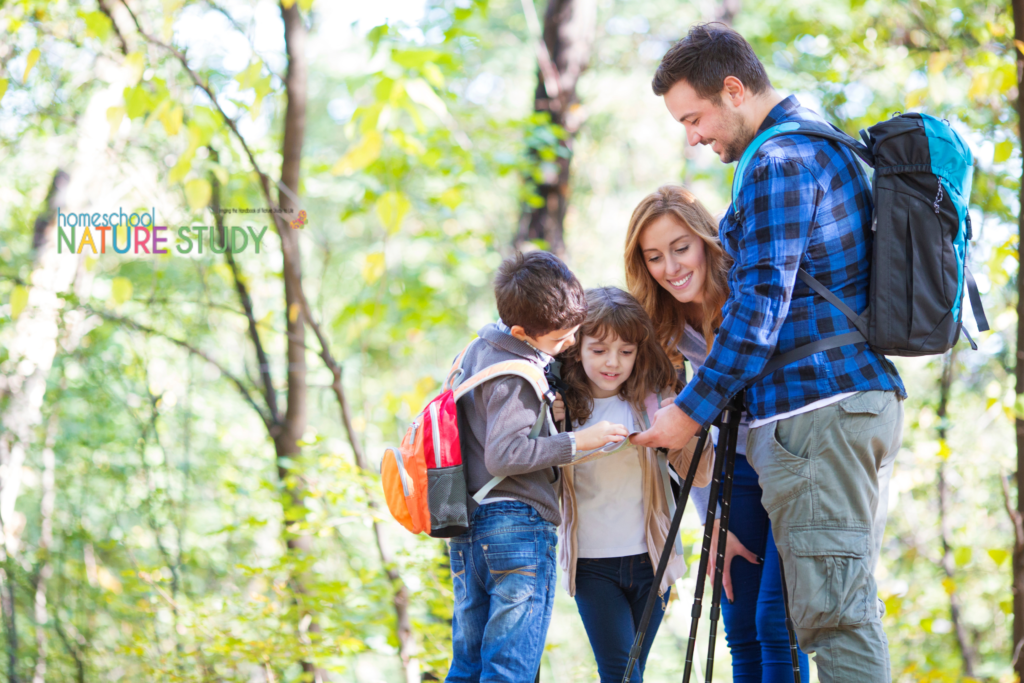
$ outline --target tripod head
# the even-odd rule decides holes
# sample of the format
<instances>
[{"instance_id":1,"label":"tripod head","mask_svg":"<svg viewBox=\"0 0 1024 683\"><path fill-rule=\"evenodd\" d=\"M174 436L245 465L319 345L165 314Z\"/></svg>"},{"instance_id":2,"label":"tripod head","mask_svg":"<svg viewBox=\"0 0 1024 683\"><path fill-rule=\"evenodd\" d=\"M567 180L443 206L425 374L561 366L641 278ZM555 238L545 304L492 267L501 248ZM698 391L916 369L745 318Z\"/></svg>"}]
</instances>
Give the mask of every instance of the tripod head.
<instances>
[{"instance_id":1,"label":"tripod head","mask_svg":"<svg viewBox=\"0 0 1024 683\"><path fill-rule=\"evenodd\" d=\"M712 423L722 429L727 425L736 424L739 422L745 409L745 390L741 390L731 397L719 415Z\"/></svg>"}]
</instances>

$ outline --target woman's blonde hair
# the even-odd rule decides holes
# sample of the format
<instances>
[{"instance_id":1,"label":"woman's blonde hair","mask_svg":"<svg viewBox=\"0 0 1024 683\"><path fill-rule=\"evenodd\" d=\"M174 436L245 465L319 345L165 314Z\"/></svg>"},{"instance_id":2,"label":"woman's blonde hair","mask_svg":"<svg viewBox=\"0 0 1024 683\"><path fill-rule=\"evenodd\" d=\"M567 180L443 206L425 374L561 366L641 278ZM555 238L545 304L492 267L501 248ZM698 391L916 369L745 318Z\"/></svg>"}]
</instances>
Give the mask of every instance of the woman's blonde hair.
<instances>
[{"instance_id":1,"label":"woman's blonde hair","mask_svg":"<svg viewBox=\"0 0 1024 683\"><path fill-rule=\"evenodd\" d=\"M604 341L613 336L636 346L634 365L631 374L620 386L617 395L642 411L647 396L653 393L676 389L678 380L672 363L657 340L652 322L644 309L636 299L627 292L615 287L602 287L586 290L587 318L578 332L576 342L559 357L562 362L561 376L567 387L565 402L571 416L578 423L585 422L592 414L594 402L589 382L582 364L582 347L585 336Z\"/></svg>"},{"instance_id":2,"label":"woman's blonde hair","mask_svg":"<svg viewBox=\"0 0 1024 683\"><path fill-rule=\"evenodd\" d=\"M693 194L682 186L665 185L643 199L635 209L628 225L625 249L625 270L628 289L640 303L653 321L657 339L676 367L681 367L682 357L677 347L683 333L683 324L687 323L701 332L710 351L715 331L722 321L722 308L728 297L727 273L731 260L723 249L719 239L717 225L709 212ZM679 302L653 278L648 269L640 243L640 237L645 229L658 218L667 215L672 216L701 239L705 250L706 271L703 300L700 304Z\"/></svg>"}]
</instances>

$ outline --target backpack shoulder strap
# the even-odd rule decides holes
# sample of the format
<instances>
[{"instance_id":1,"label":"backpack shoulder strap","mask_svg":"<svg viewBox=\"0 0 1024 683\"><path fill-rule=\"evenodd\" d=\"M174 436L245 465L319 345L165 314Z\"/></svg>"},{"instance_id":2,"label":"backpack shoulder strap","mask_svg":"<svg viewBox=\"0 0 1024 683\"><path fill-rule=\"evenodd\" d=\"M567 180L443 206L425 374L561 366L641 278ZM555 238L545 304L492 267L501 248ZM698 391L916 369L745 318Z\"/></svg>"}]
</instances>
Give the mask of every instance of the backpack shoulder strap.
<instances>
[{"instance_id":1,"label":"backpack shoulder strap","mask_svg":"<svg viewBox=\"0 0 1024 683\"><path fill-rule=\"evenodd\" d=\"M747 169L753 161L760 147L771 139L785 135L804 135L832 140L849 148L869 166L874 166L874 158L868 147L834 126L824 122L802 121L787 121L769 128L757 136L747 147L738 163L734 173L732 188L732 204L734 213L739 213L735 203L740 192Z\"/></svg>"},{"instance_id":2,"label":"backpack shoulder strap","mask_svg":"<svg viewBox=\"0 0 1024 683\"><path fill-rule=\"evenodd\" d=\"M467 353L474 344L480 340L480 337L476 337L467 344L454 360L448 375L443 385L443 391L453 389L459 385L465 373L464 367L463 367Z\"/></svg>"},{"instance_id":3,"label":"backpack shoulder strap","mask_svg":"<svg viewBox=\"0 0 1024 683\"><path fill-rule=\"evenodd\" d=\"M505 376L517 376L526 380L534 389L542 402L546 399L553 399L553 394L550 389L543 369L525 360L508 360L487 367L470 377L459 383L453 388L455 401L459 399L466 394L487 381Z\"/></svg>"},{"instance_id":4,"label":"backpack shoulder strap","mask_svg":"<svg viewBox=\"0 0 1024 683\"><path fill-rule=\"evenodd\" d=\"M550 389L543 369L524 360L508 360L489 366L458 384L454 390L454 399L457 401L467 393L486 382L503 376L517 376L523 378L532 386L541 402L541 410L528 436L529 440L538 438L546 420L551 432L555 431L549 408L554 399L554 394ZM494 477L472 496L479 505L486 496L505 477Z\"/></svg>"}]
</instances>

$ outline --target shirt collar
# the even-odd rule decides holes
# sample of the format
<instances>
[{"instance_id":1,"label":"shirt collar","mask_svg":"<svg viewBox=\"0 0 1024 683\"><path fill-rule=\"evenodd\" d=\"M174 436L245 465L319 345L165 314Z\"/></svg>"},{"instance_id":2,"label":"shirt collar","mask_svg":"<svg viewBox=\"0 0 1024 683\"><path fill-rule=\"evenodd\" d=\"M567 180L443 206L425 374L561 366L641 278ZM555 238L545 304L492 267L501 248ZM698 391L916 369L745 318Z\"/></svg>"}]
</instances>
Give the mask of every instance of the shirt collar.
<instances>
[{"instance_id":1,"label":"shirt collar","mask_svg":"<svg viewBox=\"0 0 1024 683\"><path fill-rule=\"evenodd\" d=\"M773 107L760 126L756 133L759 134L771 127L793 116L802 106L795 95L790 95Z\"/></svg>"},{"instance_id":2,"label":"shirt collar","mask_svg":"<svg viewBox=\"0 0 1024 683\"><path fill-rule=\"evenodd\" d=\"M552 356L542 351L526 340L516 338L511 335L511 328L502 321L500 319L495 325L498 330L508 336L512 341L524 344L538 354L544 365L550 364L554 360ZM509 349L520 353L522 352L517 350L513 347Z\"/></svg>"}]
</instances>

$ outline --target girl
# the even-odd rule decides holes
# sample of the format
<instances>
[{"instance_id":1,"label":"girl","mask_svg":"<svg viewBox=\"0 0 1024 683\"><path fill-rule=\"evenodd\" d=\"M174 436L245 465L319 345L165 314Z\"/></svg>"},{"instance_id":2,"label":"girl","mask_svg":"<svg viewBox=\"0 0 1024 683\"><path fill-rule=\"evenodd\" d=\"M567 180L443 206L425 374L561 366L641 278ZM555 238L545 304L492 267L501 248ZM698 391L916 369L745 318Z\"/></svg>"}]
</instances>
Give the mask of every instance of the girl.
<instances>
[{"instance_id":1,"label":"girl","mask_svg":"<svg viewBox=\"0 0 1024 683\"><path fill-rule=\"evenodd\" d=\"M559 551L560 562L569 593L574 596L596 658L602 683L621 683L629 654L650 590L656 590L661 599L652 616L641 656L629 680L641 682L646 659L667 603L671 584L686 571L677 541L660 587L651 585L675 506L669 483L668 461L680 472L687 472L696 442L695 438L687 447L664 455L623 442L597 451L594 458L564 469ZM575 345L562 355L562 378L567 388L564 401L575 430L605 420L626 426L631 432L645 429L650 416L659 406L659 396L672 397L678 381L671 362L659 344L649 316L630 294L613 287L586 290L588 313ZM699 466L695 484L703 486L711 480L712 458L710 442Z\"/></svg>"},{"instance_id":2,"label":"girl","mask_svg":"<svg viewBox=\"0 0 1024 683\"><path fill-rule=\"evenodd\" d=\"M628 287L654 321L657 341L679 368L684 357L697 371L711 349L714 333L722 320L722 308L728 296L727 273L730 262L719 241L717 226L705 207L685 188L666 185L642 200L632 214L627 234L625 257ZM790 683L793 679L777 550L772 537L768 515L761 504L761 493L756 474L745 457L747 428L745 419L739 433L723 581L727 599L722 605L723 619L733 667L733 680L748 683ZM694 490L693 497L703 520L708 506L708 492ZM807 655L799 653L802 681L808 681ZM714 554L708 568L709 577L714 575ZM716 548L718 525L716 520L712 548Z\"/></svg>"}]
</instances>

